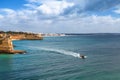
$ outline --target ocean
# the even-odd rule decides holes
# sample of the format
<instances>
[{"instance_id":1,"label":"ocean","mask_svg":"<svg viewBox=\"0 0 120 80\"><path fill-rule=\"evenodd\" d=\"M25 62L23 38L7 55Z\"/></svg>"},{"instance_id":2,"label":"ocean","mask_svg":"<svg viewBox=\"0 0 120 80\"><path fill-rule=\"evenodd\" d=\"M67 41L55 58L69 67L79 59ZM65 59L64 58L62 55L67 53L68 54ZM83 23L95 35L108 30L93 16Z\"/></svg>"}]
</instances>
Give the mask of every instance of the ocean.
<instances>
[{"instance_id":1,"label":"ocean","mask_svg":"<svg viewBox=\"0 0 120 80\"><path fill-rule=\"evenodd\" d=\"M120 35L75 35L73 36L53 37L47 37L42 40L27 40L13 41L16 50L25 50L28 52L25 54L14 54L6 55L1 54L0 57L0 80L120 80ZM81 59L77 56L80 54L87 56L87 58L85 59Z\"/></svg>"}]
</instances>

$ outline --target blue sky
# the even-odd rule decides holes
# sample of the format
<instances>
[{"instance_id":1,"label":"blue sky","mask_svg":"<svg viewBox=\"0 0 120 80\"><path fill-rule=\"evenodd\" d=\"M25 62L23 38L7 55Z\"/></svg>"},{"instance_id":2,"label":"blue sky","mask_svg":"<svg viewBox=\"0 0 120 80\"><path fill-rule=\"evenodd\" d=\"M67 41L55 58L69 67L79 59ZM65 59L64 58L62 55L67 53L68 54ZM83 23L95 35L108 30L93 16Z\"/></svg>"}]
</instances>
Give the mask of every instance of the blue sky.
<instances>
[{"instance_id":1,"label":"blue sky","mask_svg":"<svg viewBox=\"0 0 120 80\"><path fill-rule=\"evenodd\" d=\"M1 0L0 3L0 30L9 31L7 30L23 31L47 33L120 33L120 0Z\"/></svg>"},{"instance_id":2,"label":"blue sky","mask_svg":"<svg viewBox=\"0 0 120 80\"><path fill-rule=\"evenodd\" d=\"M7 8L14 9L14 10L22 8L23 5L27 3L27 1L23 0L1 0L0 3L0 8Z\"/></svg>"}]
</instances>

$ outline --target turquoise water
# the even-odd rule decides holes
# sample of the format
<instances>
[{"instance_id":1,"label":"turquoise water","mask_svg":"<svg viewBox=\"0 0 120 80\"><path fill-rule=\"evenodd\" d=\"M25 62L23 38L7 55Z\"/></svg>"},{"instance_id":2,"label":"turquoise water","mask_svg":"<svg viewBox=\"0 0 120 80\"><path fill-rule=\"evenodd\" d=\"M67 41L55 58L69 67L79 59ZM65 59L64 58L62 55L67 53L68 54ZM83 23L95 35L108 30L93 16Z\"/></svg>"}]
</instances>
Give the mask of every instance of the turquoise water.
<instances>
[{"instance_id":1,"label":"turquoise water","mask_svg":"<svg viewBox=\"0 0 120 80\"><path fill-rule=\"evenodd\" d=\"M56 37L48 37L43 39L45 40L37 40L33 41L31 40L15 41L13 42L16 47L15 48L15 49L20 50L26 50L27 54L6 55L0 55L0 80L120 80L120 36L118 35L81 35L80 36L76 36ZM78 54L82 54L87 56L87 59L82 59L78 58Z\"/></svg>"}]
</instances>

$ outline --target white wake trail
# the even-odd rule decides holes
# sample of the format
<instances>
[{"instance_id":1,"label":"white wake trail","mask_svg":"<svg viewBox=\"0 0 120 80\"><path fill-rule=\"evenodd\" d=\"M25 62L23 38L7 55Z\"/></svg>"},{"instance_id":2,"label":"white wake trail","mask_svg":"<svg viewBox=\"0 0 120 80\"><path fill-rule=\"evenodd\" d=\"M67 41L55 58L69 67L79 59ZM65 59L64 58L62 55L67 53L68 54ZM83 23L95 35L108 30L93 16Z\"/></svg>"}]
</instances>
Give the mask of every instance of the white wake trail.
<instances>
[{"instance_id":1,"label":"white wake trail","mask_svg":"<svg viewBox=\"0 0 120 80\"><path fill-rule=\"evenodd\" d=\"M63 50L57 49L44 48L40 48L43 50L48 51L56 52L67 55L71 55L71 56L80 58L80 54L78 53L77 53L70 51Z\"/></svg>"}]
</instances>

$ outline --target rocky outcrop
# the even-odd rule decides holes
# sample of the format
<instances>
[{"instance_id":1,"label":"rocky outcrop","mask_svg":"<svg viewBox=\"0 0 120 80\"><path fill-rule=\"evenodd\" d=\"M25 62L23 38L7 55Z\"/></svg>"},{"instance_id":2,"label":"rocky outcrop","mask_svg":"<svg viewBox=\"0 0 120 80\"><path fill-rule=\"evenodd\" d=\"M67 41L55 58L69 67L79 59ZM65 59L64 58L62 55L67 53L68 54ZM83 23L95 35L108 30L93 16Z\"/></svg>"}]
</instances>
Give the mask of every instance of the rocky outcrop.
<instances>
[{"instance_id":1,"label":"rocky outcrop","mask_svg":"<svg viewBox=\"0 0 120 80\"><path fill-rule=\"evenodd\" d=\"M13 48L12 39L10 35L4 34L0 34L0 55L2 53L3 54L7 54L5 53L9 54L12 53L10 54L20 53L24 53L25 51L18 50L14 50Z\"/></svg>"},{"instance_id":2,"label":"rocky outcrop","mask_svg":"<svg viewBox=\"0 0 120 80\"><path fill-rule=\"evenodd\" d=\"M0 32L0 53L9 53L7 54L13 53L11 54L20 53L25 53L25 51L18 50L14 50L13 47L12 40L42 40L43 38L41 35L41 34L28 33L24 32Z\"/></svg>"},{"instance_id":3,"label":"rocky outcrop","mask_svg":"<svg viewBox=\"0 0 120 80\"><path fill-rule=\"evenodd\" d=\"M8 34L10 35L13 40L42 40L43 38L41 34L29 33L24 32L22 33L17 32L11 33L13 32L9 33L11 32L7 33Z\"/></svg>"},{"instance_id":4,"label":"rocky outcrop","mask_svg":"<svg viewBox=\"0 0 120 80\"><path fill-rule=\"evenodd\" d=\"M4 34L0 34L0 51L9 51L13 50L13 46L11 36Z\"/></svg>"}]
</instances>

